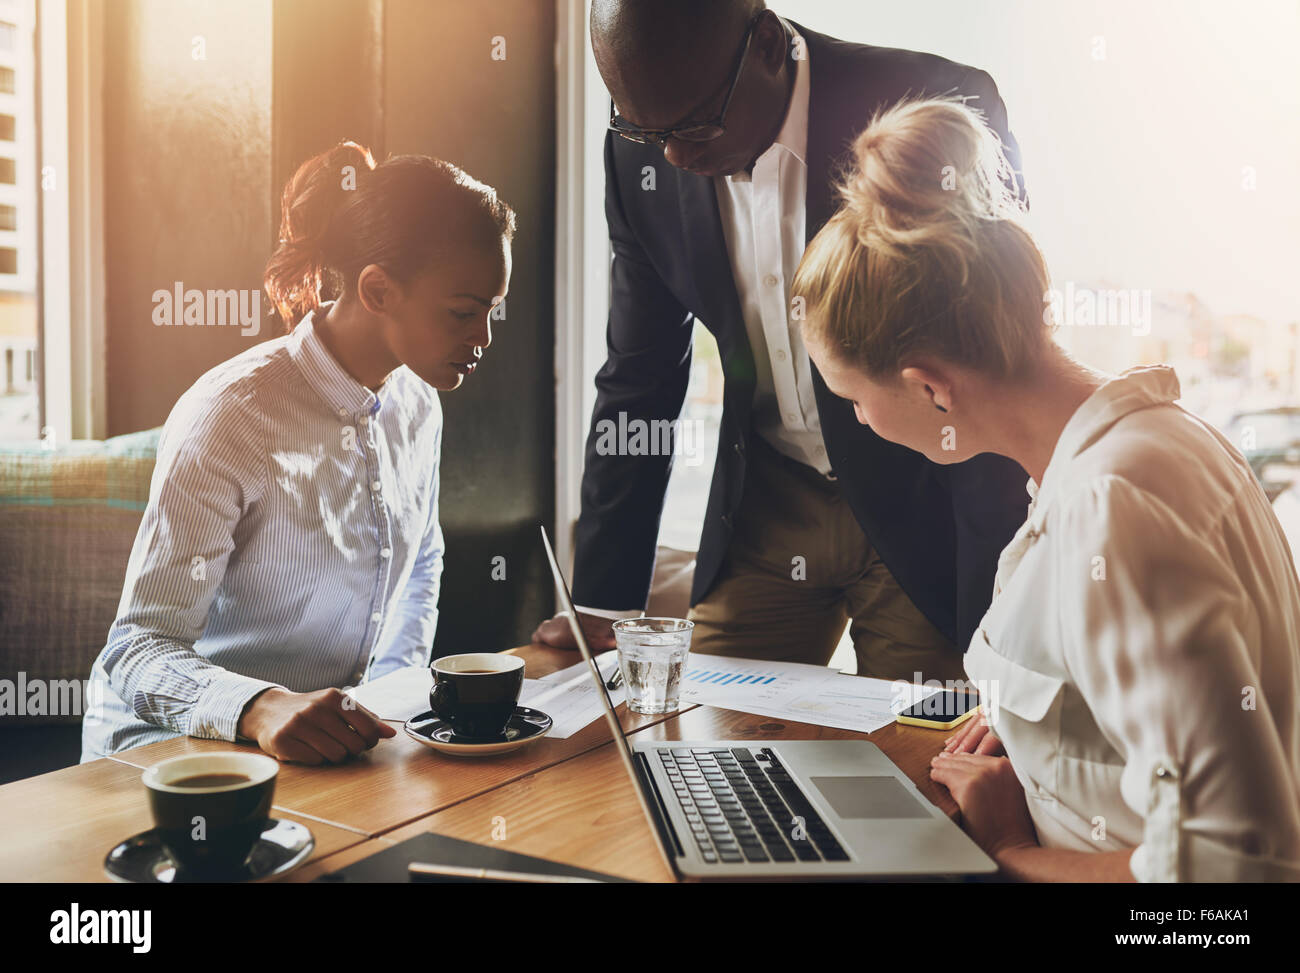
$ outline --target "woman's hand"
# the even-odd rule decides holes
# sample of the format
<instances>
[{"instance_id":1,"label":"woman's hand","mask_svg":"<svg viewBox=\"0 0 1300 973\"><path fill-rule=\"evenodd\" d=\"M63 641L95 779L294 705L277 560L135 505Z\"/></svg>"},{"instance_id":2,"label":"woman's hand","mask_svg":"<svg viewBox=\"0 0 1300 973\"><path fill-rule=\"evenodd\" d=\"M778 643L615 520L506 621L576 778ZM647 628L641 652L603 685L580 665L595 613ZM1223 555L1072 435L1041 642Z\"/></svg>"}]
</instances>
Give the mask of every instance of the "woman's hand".
<instances>
[{"instance_id":1,"label":"woman's hand","mask_svg":"<svg viewBox=\"0 0 1300 973\"><path fill-rule=\"evenodd\" d=\"M956 754L941 751L932 761L931 778L948 788L963 814L963 828L996 861L1003 852L1014 849L1038 846L1036 831L1032 822L1022 787L1008 758L966 753Z\"/></svg>"},{"instance_id":2,"label":"woman's hand","mask_svg":"<svg viewBox=\"0 0 1300 973\"><path fill-rule=\"evenodd\" d=\"M956 754L965 753L986 754L992 756L1003 756L1005 752L1001 741L991 729L987 715L982 710L970 718L950 737L945 742L944 752Z\"/></svg>"},{"instance_id":3,"label":"woman's hand","mask_svg":"<svg viewBox=\"0 0 1300 973\"><path fill-rule=\"evenodd\" d=\"M307 764L338 763L374 746L380 738L394 737L396 731L336 687L309 693L295 693L276 687L262 692L249 703L240 719L237 732L242 737L256 741L262 750L279 759Z\"/></svg>"}]
</instances>

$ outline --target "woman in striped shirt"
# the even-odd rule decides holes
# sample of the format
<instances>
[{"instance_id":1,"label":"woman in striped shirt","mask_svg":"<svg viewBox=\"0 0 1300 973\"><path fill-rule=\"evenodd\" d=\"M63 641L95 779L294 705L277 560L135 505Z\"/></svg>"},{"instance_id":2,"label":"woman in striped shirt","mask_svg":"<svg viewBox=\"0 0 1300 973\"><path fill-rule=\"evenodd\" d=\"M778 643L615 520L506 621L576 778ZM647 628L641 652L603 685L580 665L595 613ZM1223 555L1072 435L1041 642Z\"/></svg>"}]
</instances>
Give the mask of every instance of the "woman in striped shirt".
<instances>
[{"instance_id":1,"label":"woman in striped shirt","mask_svg":"<svg viewBox=\"0 0 1300 973\"><path fill-rule=\"evenodd\" d=\"M444 548L437 516L442 419L437 391L454 390L472 372L491 340L490 317L508 289L515 216L494 191L448 163L422 156L398 156L376 165L367 149L347 141L301 165L283 192L281 242L267 265L264 287L291 330L206 372L178 401L163 429L147 507L132 551L117 617L91 673L94 705L83 723L83 761L177 735L255 742L275 757L307 763L337 762L372 746L394 730L355 706L339 689L405 666L430 663Z\"/></svg>"}]
</instances>

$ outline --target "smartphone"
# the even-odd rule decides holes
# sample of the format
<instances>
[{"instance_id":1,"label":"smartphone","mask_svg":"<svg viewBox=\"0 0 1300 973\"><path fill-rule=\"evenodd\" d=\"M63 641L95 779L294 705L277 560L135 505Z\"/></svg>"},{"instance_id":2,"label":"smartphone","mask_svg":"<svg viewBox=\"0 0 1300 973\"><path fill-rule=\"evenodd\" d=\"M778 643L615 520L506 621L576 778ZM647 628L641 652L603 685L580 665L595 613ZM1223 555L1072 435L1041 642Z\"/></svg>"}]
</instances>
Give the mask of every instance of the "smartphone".
<instances>
[{"instance_id":1,"label":"smartphone","mask_svg":"<svg viewBox=\"0 0 1300 973\"><path fill-rule=\"evenodd\" d=\"M977 692L961 692L950 690L940 690L897 714L897 723L935 729L950 729L959 725L979 711L979 697Z\"/></svg>"}]
</instances>

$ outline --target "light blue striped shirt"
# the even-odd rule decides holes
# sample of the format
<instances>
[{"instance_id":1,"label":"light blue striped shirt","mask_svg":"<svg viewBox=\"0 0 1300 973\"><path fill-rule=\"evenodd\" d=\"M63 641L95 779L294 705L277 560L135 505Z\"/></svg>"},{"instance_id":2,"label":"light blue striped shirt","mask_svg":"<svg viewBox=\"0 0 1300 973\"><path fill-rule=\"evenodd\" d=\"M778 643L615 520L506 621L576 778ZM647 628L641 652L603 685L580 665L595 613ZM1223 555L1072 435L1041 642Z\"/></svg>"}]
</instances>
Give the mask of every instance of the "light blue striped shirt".
<instances>
[{"instance_id":1,"label":"light blue striped shirt","mask_svg":"<svg viewBox=\"0 0 1300 973\"><path fill-rule=\"evenodd\" d=\"M206 373L180 398L163 428L148 503L132 551L116 620L92 669L87 712L83 725L83 761L181 734L234 741L239 717L251 697L273 685L299 692L354 685L404 666L430 664L444 547L437 514L442 415L436 390L402 365L374 393L352 378L323 346L308 314L289 335L261 343Z\"/></svg>"}]
</instances>

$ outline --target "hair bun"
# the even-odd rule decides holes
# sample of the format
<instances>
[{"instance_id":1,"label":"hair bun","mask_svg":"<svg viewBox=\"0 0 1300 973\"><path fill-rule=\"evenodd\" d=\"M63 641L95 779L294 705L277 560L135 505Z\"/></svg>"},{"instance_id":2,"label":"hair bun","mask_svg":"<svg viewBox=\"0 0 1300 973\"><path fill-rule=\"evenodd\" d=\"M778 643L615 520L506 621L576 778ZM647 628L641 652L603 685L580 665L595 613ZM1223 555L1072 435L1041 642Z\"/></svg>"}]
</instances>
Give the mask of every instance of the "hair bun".
<instances>
[{"instance_id":1,"label":"hair bun","mask_svg":"<svg viewBox=\"0 0 1300 973\"><path fill-rule=\"evenodd\" d=\"M344 166L351 165L355 168L359 178L365 178L360 173L373 171L376 166L373 156L369 149L352 140L341 140L328 154L329 160L341 174Z\"/></svg>"},{"instance_id":2,"label":"hair bun","mask_svg":"<svg viewBox=\"0 0 1300 973\"><path fill-rule=\"evenodd\" d=\"M328 238L331 220L349 198L349 190L364 186L370 172L377 167L368 149L353 141L345 140L301 164L287 183L282 194L279 244L268 263L263 282L268 295L286 322L296 321L301 314L318 307L324 269L330 258ZM348 166L354 167L352 173L344 172Z\"/></svg>"},{"instance_id":3,"label":"hair bun","mask_svg":"<svg viewBox=\"0 0 1300 973\"><path fill-rule=\"evenodd\" d=\"M970 252L981 222L1015 216L1024 210L1008 183L1014 184L1013 174L997 136L985 123L980 114L956 97L907 101L877 114L853 142L853 167L838 186L843 203L842 218L849 221L861 246L897 257L910 247L935 246L963 257Z\"/></svg>"},{"instance_id":4,"label":"hair bun","mask_svg":"<svg viewBox=\"0 0 1300 973\"><path fill-rule=\"evenodd\" d=\"M344 140L301 166L286 189L282 205L282 244L314 249L320 246L334 211L346 201L348 192L364 185L367 175L376 168L373 156L367 148L353 141Z\"/></svg>"},{"instance_id":5,"label":"hair bun","mask_svg":"<svg viewBox=\"0 0 1300 973\"><path fill-rule=\"evenodd\" d=\"M1043 298L1049 279L1044 258L1018 217L1024 210L1018 195L1018 181L993 130L960 98L906 100L877 114L856 139L839 187L843 206L810 241L792 281L792 291L806 299L802 327L806 340L870 376L892 381L907 364L929 360L955 363L1001 379L1024 373L1051 340L1043 320Z\"/></svg>"}]
</instances>

